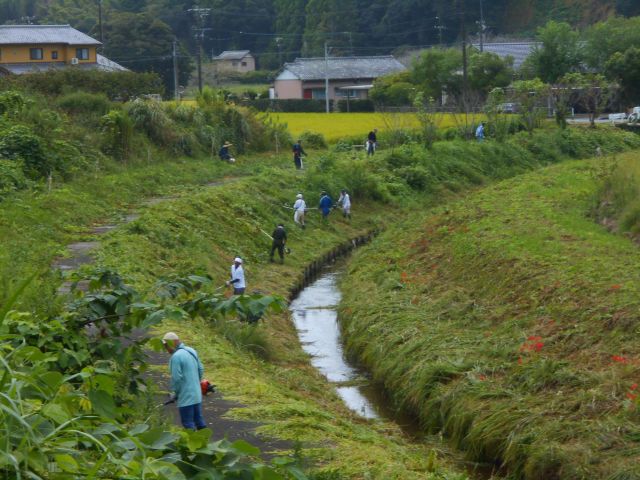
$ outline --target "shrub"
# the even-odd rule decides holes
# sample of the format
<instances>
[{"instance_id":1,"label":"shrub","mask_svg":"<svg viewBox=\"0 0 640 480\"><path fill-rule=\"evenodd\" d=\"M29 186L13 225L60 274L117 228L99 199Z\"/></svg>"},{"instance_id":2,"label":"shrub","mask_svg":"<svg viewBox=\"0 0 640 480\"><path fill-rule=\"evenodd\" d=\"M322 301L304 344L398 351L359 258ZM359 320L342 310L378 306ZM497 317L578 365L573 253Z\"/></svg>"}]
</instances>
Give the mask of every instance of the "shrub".
<instances>
[{"instance_id":1,"label":"shrub","mask_svg":"<svg viewBox=\"0 0 640 480\"><path fill-rule=\"evenodd\" d=\"M304 145L310 148L326 148L327 144L324 136L320 133L309 131L305 131L300 135L300 139Z\"/></svg>"},{"instance_id":2,"label":"shrub","mask_svg":"<svg viewBox=\"0 0 640 480\"><path fill-rule=\"evenodd\" d=\"M336 110L342 112L375 112L375 105L373 101L369 99L356 99L354 100L338 100L337 103Z\"/></svg>"},{"instance_id":3,"label":"shrub","mask_svg":"<svg viewBox=\"0 0 640 480\"><path fill-rule=\"evenodd\" d=\"M121 110L112 110L101 119L101 128L103 136L102 150L106 153L111 154L114 158L124 161L128 159L131 152L133 132L133 123L127 113Z\"/></svg>"},{"instance_id":4,"label":"shrub","mask_svg":"<svg viewBox=\"0 0 640 480\"><path fill-rule=\"evenodd\" d=\"M0 115L14 116L21 112L25 106L26 102L25 98L21 93L14 91L8 91L0 93Z\"/></svg>"},{"instance_id":5,"label":"shrub","mask_svg":"<svg viewBox=\"0 0 640 480\"><path fill-rule=\"evenodd\" d=\"M23 172L22 163L10 160L6 160L0 159L0 197L12 192L27 188L27 181Z\"/></svg>"},{"instance_id":6,"label":"shrub","mask_svg":"<svg viewBox=\"0 0 640 480\"><path fill-rule=\"evenodd\" d=\"M27 127L20 125L15 125L3 132L0 141L0 157L12 160L23 161L25 174L31 178L45 177L51 173L53 166L45 153L41 138L36 135Z\"/></svg>"},{"instance_id":7,"label":"shrub","mask_svg":"<svg viewBox=\"0 0 640 480\"><path fill-rule=\"evenodd\" d=\"M173 122L168 116L164 110L161 103L153 100L145 100L137 99L129 104L127 108L127 112L133 124L134 128L144 133L153 141L161 145L166 146L171 144L173 140L173 133L175 129Z\"/></svg>"},{"instance_id":8,"label":"shrub","mask_svg":"<svg viewBox=\"0 0 640 480\"><path fill-rule=\"evenodd\" d=\"M90 93L81 91L64 95L58 99L57 104L61 109L71 114L91 116L100 116L104 115L110 110L111 104L105 94L101 93Z\"/></svg>"}]
</instances>

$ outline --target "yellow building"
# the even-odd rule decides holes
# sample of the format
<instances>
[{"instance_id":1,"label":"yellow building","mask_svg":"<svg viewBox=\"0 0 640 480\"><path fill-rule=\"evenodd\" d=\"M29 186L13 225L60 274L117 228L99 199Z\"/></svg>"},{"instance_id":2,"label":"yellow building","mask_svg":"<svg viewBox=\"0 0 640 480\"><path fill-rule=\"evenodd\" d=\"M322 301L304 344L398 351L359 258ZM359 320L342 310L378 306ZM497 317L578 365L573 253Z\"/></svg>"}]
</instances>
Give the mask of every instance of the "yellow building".
<instances>
[{"instance_id":1,"label":"yellow building","mask_svg":"<svg viewBox=\"0 0 640 480\"><path fill-rule=\"evenodd\" d=\"M69 67L110 71L126 70L125 68L97 53L100 42L68 25L1 25L0 30L0 74L23 74Z\"/></svg>"}]
</instances>

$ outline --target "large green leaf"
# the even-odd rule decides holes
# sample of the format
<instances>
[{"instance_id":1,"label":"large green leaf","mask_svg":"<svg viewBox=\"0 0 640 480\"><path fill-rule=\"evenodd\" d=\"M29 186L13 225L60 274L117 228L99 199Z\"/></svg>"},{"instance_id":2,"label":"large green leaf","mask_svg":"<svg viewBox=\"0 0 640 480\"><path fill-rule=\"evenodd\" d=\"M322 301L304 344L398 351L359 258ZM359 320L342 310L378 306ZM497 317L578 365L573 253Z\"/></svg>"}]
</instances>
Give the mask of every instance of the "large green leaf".
<instances>
[{"instance_id":1,"label":"large green leaf","mask_svg":"<svg viewBox=\"0 0 640 480\"><path fill-rule=\"evenodd\" d=\"M96 413L101 416L108 419L115 419L117 415L116 406L112 396L104 390L91 390L89 393L89 398L93 408Z\"/></svg>"},{"instance_id":2,"label":"large green leaf","mask_svg":"<svg viewBox=\"0 0 640 480\"><path fill-rule=\"evenodd\" d=\"M41 410L42 415L54 421L59 424L64 423L71 419L71 417L64 407L57 403L47 403Z\"/></svg>"}]
</instances>

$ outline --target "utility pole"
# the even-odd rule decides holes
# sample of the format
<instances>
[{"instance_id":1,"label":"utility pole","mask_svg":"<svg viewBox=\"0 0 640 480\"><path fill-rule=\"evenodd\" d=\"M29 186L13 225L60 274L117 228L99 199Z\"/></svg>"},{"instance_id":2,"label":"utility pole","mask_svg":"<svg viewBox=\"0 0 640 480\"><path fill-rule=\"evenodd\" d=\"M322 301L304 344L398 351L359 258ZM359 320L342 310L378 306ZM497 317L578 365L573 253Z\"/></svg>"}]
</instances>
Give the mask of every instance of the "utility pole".
<instances>
[{"instance_id":1,"label":"utility pole","mask_svg":"<svg viewBox=\"0 0 640 480\"><path fill-rule=\"evenodd\" d=\"M103 19L103 0L98 0L98 10L99 32L99 37L100 41L103 45L102 46L104 52L104 40Z\"/></svg>"},{"instance_id":2,"label":"utility pole","mask_svg":"<svg viewBox=\"0 0 640 480\"><path fill-rule=\"evenodd\" d=\"M174 98L177 102L179 99L179 90L178 69L177 46L177 42L175 38L173 41L173 48L172 52L173 60L173 69L174 91Z\"/></svg>"},{"instance_id":3,"label":"utility pole","mask_svg":"<svg viewBox=\"0 0 640 480\"><path fill-rule=\"evenodd\" d=\"M436 23L437 24L433 27L438 31L439 45L442 46L443 40L443 31L446 27L445 26L441 24L440 18L437 16L435 17Z\"/></svg>"},{"instance_id":4,"label":"utility pole","mask_svg":"<svg viewBox=\"0 0 640 480\"><path fill-rule=\"evenodd\" d=\"M484 20L483 7L483 0L479 0L480 2L480 21L478 22L480 33L480 52L484 52L484 36L486 29L487 28Z\"/></svg>"},{"instance_id":5,"label":"utility pole","mask_svg":"<svg viewBox=\"0 0 640 480\"><path fill-rule=\"evenodd\" d=\"M324 45L325 63L325 102L326 114L330 113L329 90L329 75L328 56L329 50L327 41L326 40Z\"/></svg>"},{"instance_id":6,"label":"utility pole","mask_svg":"<svg viewBox=\"0 0 640 480\"><path fill-rule=\"evenodd\" d=\"M197 26L194 28L197 47L197 60L198 84L199 92L202 92L203 87L202 72L202 47L205 31L210 30L209 28L204 28L204 20L209 14L211 10L210 8L203 8L196 6L186 11L193 13L196 18Z\"/></svg>"},{"instance_id":7,"label":"utility pole","mask_svg":"<svg viewBox=\"0 0 640 480\"><path fill-rule=\"evenodd\" d=\"M465 20L465 0L459 0L461 24L462 50L463 70L463 74L462 95L464 108L466 115L468 112L467 98L468 90L468 71L467 48L467 36Z\"/></svg>"}]
</instances>

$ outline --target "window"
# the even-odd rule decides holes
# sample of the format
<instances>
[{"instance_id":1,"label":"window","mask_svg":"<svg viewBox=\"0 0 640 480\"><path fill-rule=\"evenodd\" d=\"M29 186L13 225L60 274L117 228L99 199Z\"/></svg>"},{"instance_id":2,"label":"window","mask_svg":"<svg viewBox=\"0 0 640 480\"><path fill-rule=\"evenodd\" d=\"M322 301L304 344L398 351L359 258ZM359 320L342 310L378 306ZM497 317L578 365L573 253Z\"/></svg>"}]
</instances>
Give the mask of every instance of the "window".
<instances>
[{"instance_id":1,"label":"window","mask_svg":"<svg viewBox=\"0 0 640 480\"><path fill-rule=\"evenodd\" d=\"M248 66L247 65L247 62L243 62L245 61L241 62L241 66L244 67Z\"/></svg>"},{"instance_id":2,"label":"window","mask_svg":"<svg viewBox=\"0 0 640 480\"><path fill-rule=\"evenodd\" d=\"M77 48L76 51L76 57L80 60L88 60L89 58L89 49L87 48Z\"/></svg>"},{"instance_id":3,"label":"window","mask_svg":"<svg viewBox=\"0 0 640 480\"><path fill-rule=\"evenodd\" d=\"M326 98L325 93L325 89L323 88L316 88L312 89L312 98L315 99L319 100L323 100Z\"/></svg>"},{"instance_id":4,"label":"window","mask_svg":"<svg viewBox=\"0 0 640 480\"><path fill-rule=\"evenodd\" d=\"M238 62L236 61L232 61L232 65L233 67L237 67L238 66Z\"/></svg>"},{"instance_id":5,"label":"window","mask_svg":"<svg viewBox=\"0 0 640 480\"><path fill-rule=\"evenodd\" d=\"M53 60L57 60L58 58L58 52L56 51L52 51L51 54L51 59Z\"/></svg>"},{"instance_id":6,"label":"window","mask_svg":"<svg viewBox=\"0 0 640 480\"><path fill-rule=\"evenodd\" d=\"M42 60L43 58L43 49L41 48L31 48L30 51L30 59L33 60Z\"/></svg>"},{"instance_id":7,"label":"window","mask_svg":"<svg viewBox=\"0 0 640 480\"><path fill-rule=\"evenodd\" d=\"M336 96L342 98L358 98L358 93L356 90L350 89L343 89L336 87L335 92Z\"/></svg>"}]
</instances>

